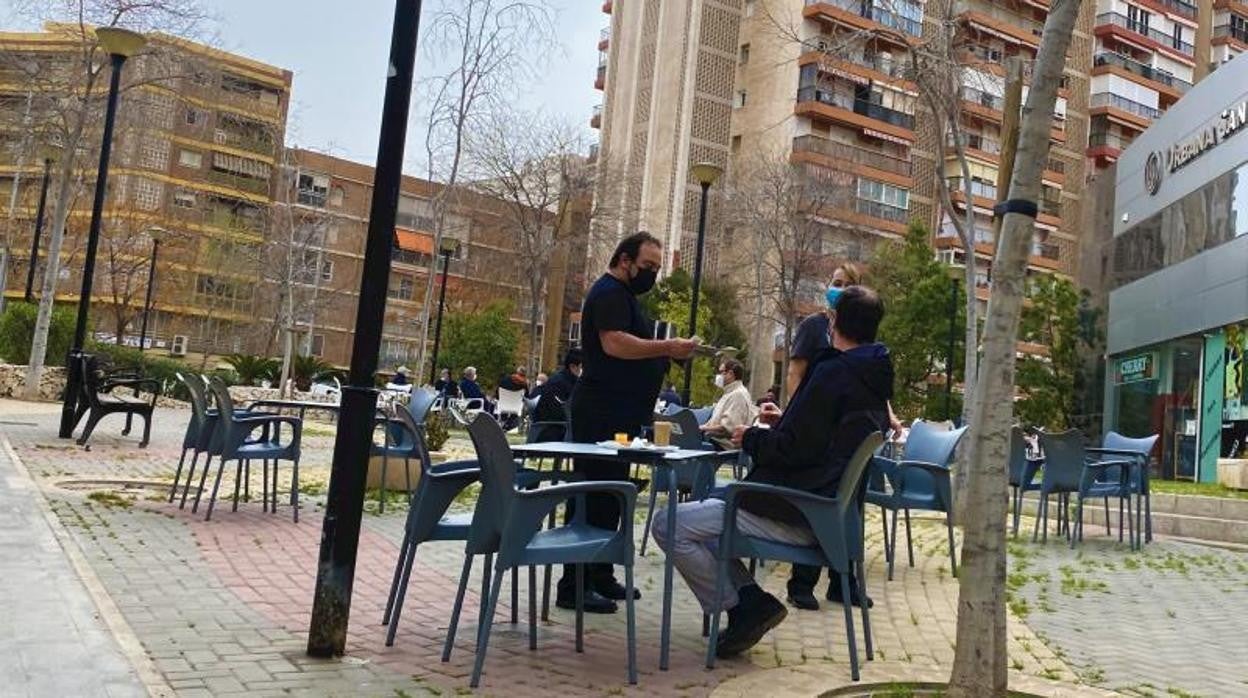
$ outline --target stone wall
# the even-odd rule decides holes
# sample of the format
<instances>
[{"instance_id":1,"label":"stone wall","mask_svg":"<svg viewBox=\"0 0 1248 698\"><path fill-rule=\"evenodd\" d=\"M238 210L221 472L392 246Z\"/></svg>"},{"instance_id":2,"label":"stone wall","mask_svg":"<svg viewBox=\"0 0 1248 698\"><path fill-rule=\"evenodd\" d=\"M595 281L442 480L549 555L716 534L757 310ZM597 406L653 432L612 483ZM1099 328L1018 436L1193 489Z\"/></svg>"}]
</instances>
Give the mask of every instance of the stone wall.
<instances>
[{"instance_id":1,"label":"stone wall","mask_svg":"<svg viewBox=\"0 0 1248 698\"><path fill-rule=\"evenodd\" d=\"M24 390L27 365L0 364L0 397L21 399ZM39 386L38 399L45 401L56 401L60 399L64 388L66 377L66 369L62 367L44 367Z\"/></svg>"}]
</instances>

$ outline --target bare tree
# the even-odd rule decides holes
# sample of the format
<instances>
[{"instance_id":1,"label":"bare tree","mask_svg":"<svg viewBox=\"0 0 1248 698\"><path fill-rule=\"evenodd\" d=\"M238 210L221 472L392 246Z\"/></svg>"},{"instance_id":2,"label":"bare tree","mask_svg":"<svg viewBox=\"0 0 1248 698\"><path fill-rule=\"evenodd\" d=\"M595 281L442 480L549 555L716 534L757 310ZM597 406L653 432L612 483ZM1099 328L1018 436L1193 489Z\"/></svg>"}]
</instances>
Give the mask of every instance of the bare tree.
<instances>
[{"instance_id":1,"label":"bare tree","mask_svg":"<svg viewBox=\"0 0 1248 698\"><path fill-rule=\"evenodd\" d=\"M1025 288L1025 273L1034 230L1034 218L1013 211L1005 216L994 262L994 290L990 298L984 333L984 359L971 413L968 491L961 504L965 514L955 659L950 681L950 696L1006 696L1008 679L1005 590L1006 572L1006 501L1001 495L1007 484L1005 468L1013 409L1016 345ZM1037 203L1041 193L1041 176L1049 144L1050 126L1063 66L1081 4L1080 0L1054 0L1048 15L1021 120L1017 158L1007 199Z\"/></svg>"},{"instance_id":2,"label":"bare tree","mask_svg":"<svg viewBox=\"0 0 1248 698\"><path fill-rule=\"evenodd\" d=\"M589 199L593 188L593 168L582 155L584 145L576 127L535 114L497 111L469 139L468 150L475 177L474 188L501 201L504 208L504 226L515 235L520 262L525 265L529 335L528 363L535 368L540 360L540 325L547 284L556 250L579 241L589 231L570 229L570 211L576 201Z\"/></svg>"},{"instance_id":3,"label":"bare tree","mask_svg":"<svg viewBox=\"0 0 1248 698\"><path fill-rule=\"evenodd\" d=\"M262 278L269 293L274 329L268 336L278 338L282 353L282 365L279 384L283 393L292 372L298 334L301 326L308 328L309 339L301 351L310 354L310 333L317 312L329 304L338 289L324 279L330 267L325 252L330 215L318 206L324 205L324 198L310 200L299 192L298 164L292 160L290 151L283 151L283 164L266 236L261 253L263 262L260 266Z\"/></svg>"},{"instance_id":4,"label":"bare tree","mask_svg":"<svg viewBox=\"0 0 1248 698\"><path fill-rule=\"evenodd\" d=\"M19 66L29 77L27 87L42 143L59 147L54 176L57 193L51 211L46 263L30 361L25 381L27 398L35 398L46 356L47 338L60 268L60 256L72 200L80 185L82 169L89 167L98 145L94 138L106 91L100 87L110 71L108 60L95 38L95 26L119 26L145 32L160 31L183 37L194 36L206 16L196 0L149 0L140 3L129 0L20 0L16 14L36 22L43 20L60 20L66 23L52 25L52 30L76 48L41 59L17 45L0 46L0 65ZM143 55L135 57L124 84L128 99L136 86L169 80L173 63L161 60L166 54L159 46L151 46Z\"/></svg>"},{"instance_id":5,"label":"bare tree","mask_svg":"<svg viewBox=\"0 0 1248 698\"><path fill-rule=\"evenodd\" d=\"M742 250L752 261L752 278L741 286L745 294L757 300L751 312L758 327L783 326L785 348L791 345L796 324L806 302L818 296L815 291L829 274L829 257L824 251L825 241L837 235L830 225L835 218L834 209L843 208L851 194L852 181L839 181L831 171L822 171L791 163L783 154L768 154L755 159L749 168L737 170L727 188L728 209L743 239ZM781 375L788 374L788 354L786 350Z\"/></svg>"},{"instance_id":6,"label":"bare tree","mask_svg":"<svg viewBox=\"0 0 1248 698\"><path fill-rule=\"evenodd\" d=\"M133 218L120 216L112 219L101 236L105 282L103 290L109 295L113 325L114 341L119 345L124 344L126 332L135 319L143 312L147 289L151 281L149 274L154 239L146 226L136 226Z\"/></svg>"},{"instance_id":7,"label":"bare tree","mask_svg":"<svg viewBox=\"0 0 1248 698\"><path fill-rule=\"evenodd\" d=\"M493 110L512 98L517 82L539 65L538 59L555 45L554 11L547 0L444 0L427 15L426 52L433 62L452 58L450 70L420 85L429 106L425 144L427 179L445 184L432 201L434 215L433 250L440 248L448 212L454 209L468 134ZM418 376L423 371L437 263L436 254L431 261L419 317Z\"/></svg>"}]
</instances>

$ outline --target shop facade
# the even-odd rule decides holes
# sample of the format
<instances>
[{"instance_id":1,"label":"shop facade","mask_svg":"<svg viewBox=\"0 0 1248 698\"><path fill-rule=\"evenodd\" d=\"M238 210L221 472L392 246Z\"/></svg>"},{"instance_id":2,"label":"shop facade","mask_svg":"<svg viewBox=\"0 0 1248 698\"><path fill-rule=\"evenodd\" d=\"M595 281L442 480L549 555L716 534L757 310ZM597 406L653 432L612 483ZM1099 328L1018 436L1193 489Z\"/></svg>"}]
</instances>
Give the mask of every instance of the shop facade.
<instances>
[{"instance_id":1,"label":"shop facade","mask_svg":"<svg viewBox=\"0 0 1248 698\"><path fill-rule=\"evenodd\" d=\"M1161 450L1155 477L1214 482L1218 459L1248 452L1248 399L1245 382L1245 355L1248 351L1248 60L1241 57L1220 66L1123 151L1117 165L1113 242L1106 270L1109 291L1105 401L1105 427L1130 436L1161 434Z\"/></svg>"}]
</instances>

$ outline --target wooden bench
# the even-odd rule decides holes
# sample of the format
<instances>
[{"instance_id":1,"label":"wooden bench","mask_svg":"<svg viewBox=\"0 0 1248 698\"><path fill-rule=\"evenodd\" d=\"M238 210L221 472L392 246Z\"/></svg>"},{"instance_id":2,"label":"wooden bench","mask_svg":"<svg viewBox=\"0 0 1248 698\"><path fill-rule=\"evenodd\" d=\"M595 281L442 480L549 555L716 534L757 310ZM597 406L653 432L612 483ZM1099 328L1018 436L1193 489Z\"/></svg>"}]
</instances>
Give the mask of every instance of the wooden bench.
<instances>
[{"instance_id":1,"label":"wooden bench","mask_svg":"<svg viewBox=\"0 0 1248 698\"><path fill-rule=\"evenodd\" d=\"M76 422L86 413L87 423L76 443L85 446L99 421L108 414L126 414L126 425L121 434L129 435L132 417L138 415L144 419L144 433L139 447L146 447L150 439L151 420L160 386L156 380L142 378L133 373L110 371L106 363L94 355L83 355L79 360L78 370L82 372L82 393L80 397ZM133 396L116 393L117 388L129 388L134 390ZM147 391L151 396L148 400L139 397L139 390Z\"/></svg>"}]
</instances>

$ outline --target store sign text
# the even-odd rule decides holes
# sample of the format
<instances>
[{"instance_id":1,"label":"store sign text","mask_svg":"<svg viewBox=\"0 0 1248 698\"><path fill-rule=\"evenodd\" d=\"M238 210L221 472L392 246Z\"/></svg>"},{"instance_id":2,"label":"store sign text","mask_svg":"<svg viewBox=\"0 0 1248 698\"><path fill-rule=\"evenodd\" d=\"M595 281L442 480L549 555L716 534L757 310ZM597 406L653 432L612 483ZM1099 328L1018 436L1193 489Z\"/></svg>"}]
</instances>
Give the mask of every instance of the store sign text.
<instances>
[{"instance_id":1,"label":"store sign text","mask_svg":"<svg viewBox=\"0 0 1248 698\"><path fill-rule=\"evenodd\" d=\"M1166 152L1166 166L1168 171L1172 173L1185 166L1200 155L1216 146L1245 126L1248 121L1248 99L1223 111L1214 122L1204 127L1194 135L1183 141L1172 145Z\"/></svg>"},{"instance_id":2,"label":"store sign text","mask_svg":"<svg viewBox=\"0 0 1248 698\"><path fill-rule=\"evenodd\" d=\"M1116 384L1126 384L1156 379L1156 353L1150 353L1124 358L1119 361L1116 379Z\"/></svg>"}]
</instances>

